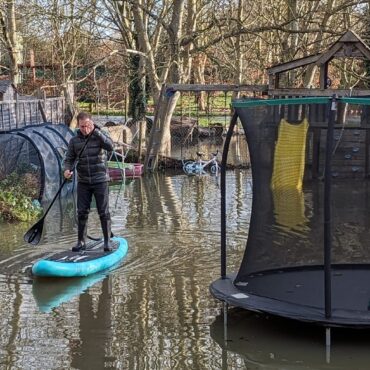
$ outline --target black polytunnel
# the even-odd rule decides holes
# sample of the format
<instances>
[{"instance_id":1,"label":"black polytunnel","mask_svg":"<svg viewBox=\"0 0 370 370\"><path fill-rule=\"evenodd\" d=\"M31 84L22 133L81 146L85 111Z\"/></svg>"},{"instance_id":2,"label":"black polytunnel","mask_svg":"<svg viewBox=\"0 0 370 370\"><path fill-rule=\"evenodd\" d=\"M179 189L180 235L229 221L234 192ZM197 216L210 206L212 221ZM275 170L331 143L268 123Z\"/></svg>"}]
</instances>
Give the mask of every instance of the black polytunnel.
<instances>
[{"instance_id":1,"label":"black polytunnel","mask_svg":"<svg viewBox=\"0 0 370 370\"><path fill-rule=\"evenodd\" d=\"M62 182L63 160L69 141L74 135L72 131L66 125L58 124L42 124L40 125L30 126L20 129L4 132L0 132L0 180L4 179L13 173L18 173L24 175L30 175L39 188L38 200L50 200L57 191ZM69 191L69 187L65 187L61 195L65 195Z\"/></svg>"}]
</instances>

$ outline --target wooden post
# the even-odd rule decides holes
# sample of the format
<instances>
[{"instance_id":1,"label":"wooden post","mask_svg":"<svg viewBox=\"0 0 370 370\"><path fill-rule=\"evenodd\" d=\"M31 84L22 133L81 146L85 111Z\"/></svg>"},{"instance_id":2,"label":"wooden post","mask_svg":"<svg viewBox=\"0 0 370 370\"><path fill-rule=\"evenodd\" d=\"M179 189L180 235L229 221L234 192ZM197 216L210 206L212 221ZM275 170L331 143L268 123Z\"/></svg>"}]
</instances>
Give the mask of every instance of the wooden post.
<instances>
[{"instance_id":1,"label":"wooden post","mask_svg":"<svg viewBox=\"0 0 370 370\"><path fill-rule=\"evenodd\" d=\"M328 85L328 62L324 63L325 64L320 65L320 89L325 90L323 89L327 89Z\"/></svg>"},{"instance_id":2,"label":"wooden post","mask_svg":"<svg viewBox=\"0 0 370 370\"><path fill-rule=\"evenodd\" d=\"M369 147L370 143L369 130L368 128L365 128L365 166L364 173L366 178L369 177Z\"/></svg>"},{"instance_id":3,"label":"wooden post","mask_svg":"<svg viewBox=\"0 0 370 370\"><path fill-rule=\"evenodd\" d=\"M47 119L44 108L40 99L38 102L38 107L40 111L44 124L45 123L47 122Z\"/></svg>"},{"instance_id":4,"label":"wooden post","mask_svg":"<svg viewBox=\"0 0 370 370\"><path fill-rule=\"evenodd\" d=\"M139 138L138 153L138 157L140 163L143 157L143 151L145 146L146 130L146 120L147 119L143 118L138 122L139 126Z\"/></svg>"},{"instance_id":5,"label":"wooden post","mask_svg":"<svg viewBox=\"0 0 370 370\"><path fill-rule=\"evenodd\" d=\"M17 91L15 94L16 99L15 102L15 112L16 124L16 128L19 128L19 110L18 112L19 104L19 96Z\"/></svg>"}]
</instances>

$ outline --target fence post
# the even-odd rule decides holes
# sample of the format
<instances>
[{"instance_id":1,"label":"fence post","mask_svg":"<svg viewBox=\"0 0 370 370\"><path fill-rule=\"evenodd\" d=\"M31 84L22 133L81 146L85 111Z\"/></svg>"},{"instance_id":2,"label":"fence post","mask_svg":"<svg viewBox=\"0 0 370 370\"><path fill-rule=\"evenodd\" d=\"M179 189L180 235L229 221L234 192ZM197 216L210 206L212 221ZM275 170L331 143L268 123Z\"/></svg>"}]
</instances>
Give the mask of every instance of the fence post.
<instances>
[{"instance_id":1,"label":"fence post","mask_svg":"<svg viewBox=\"0 0 370 370\"><path fill-rule=\"evenodd\" d=\"M39 109L44 123L47 123L47 119L45 111L41 100L38 100L38 107Z\"/></svg>"},{"instance_id":2,"label":"fence post","mask_svg":"<svg viewBox=\"0 0 370 370\"><path fill-rule=\"evenodd\" d=\"M140 163L143 157L143 153L145 145L146 133L146 121L145 117L143 117L138 121L139 129L139 136L138 155L138 160Z\"/></svg>"},{"instance_id":3,"label":"fence post","mask_svg":"<svg viewBox=\"0 0 370 370\"><path fill-rule=\"evenodd\" d=\"M16 99L15 102L15 111L16 125L17 130L19 127L19 95L17 91L15 94Z\"/></svg>"}]
</instances>

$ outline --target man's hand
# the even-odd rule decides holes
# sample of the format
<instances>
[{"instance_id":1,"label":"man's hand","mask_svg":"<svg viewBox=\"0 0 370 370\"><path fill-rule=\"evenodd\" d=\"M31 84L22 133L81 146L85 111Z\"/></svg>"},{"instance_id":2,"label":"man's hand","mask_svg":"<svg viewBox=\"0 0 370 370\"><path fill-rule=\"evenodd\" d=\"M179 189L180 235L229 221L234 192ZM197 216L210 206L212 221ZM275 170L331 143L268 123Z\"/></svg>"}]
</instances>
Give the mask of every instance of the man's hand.
<instances>
[{"instance_id":1,"label":"man's hand","mask_svg":"<svg viewBox=\"0 0 370 370\"><path fill-rule=\"evenodd\" d=\"M73 171L67 170L64 171L64 176L66 179L70 179L72 177L73 173Z\"/></svg>"}]
</instances>

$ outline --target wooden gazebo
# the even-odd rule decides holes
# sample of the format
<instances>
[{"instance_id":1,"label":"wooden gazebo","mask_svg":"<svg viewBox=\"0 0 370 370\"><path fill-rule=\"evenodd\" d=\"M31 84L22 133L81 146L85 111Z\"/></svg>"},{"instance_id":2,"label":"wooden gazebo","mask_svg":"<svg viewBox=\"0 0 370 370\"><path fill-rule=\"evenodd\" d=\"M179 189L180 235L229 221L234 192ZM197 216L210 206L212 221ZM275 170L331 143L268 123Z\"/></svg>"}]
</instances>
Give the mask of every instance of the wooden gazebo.
<instances>
[{"instance_id":1,"label":"wooden gazebo","mask_svg":"<svg viewBox=\"0 0 370 370\"><path fill-rule=\"evenodd\" d=\"M330 89L329 82L328 68L330 61L336 58L357 58L370 61L370 48L361 38L349 29L345 34L341 36L338 40L325 51L318 54L309 56L270 67L267 71L269 78L269 95L274 96L312 96L323 95L330 96L334 94L341 96L349 96L349 90L343 89ZM314 63L319 68L320 76L320 85L319 89L315 88L287 88L281 87L280 80L281 74L301 67L305 67ZM366 96L370 95L370 90L353 89L351 93L354 96Z\"/></svg>"},{"instance_id":2,"label":"wooden gazebo","mask_svg":"<svg viewBox=\"0 0 370 370\"><path fill-rule=\"evenodd\" d=\"M289 97L330 96L350 96L355 97L370 96L370 90L360 88L350 89L335 89L330 87L329 64L334 58L355 58L370 62L370 48L357 34L349 30L324 52L277 65L267 69L269 80L268 95L275 98ZM370 110L364 105L361 112L350 112L344 104L339 104L336 119L336 134L344 144L335 154L333 160L334 173L342 177L369 177L370 171L369 155L370 139ZM310 128L311 152L309 156L312 164L312 178L320 177L320 169L323 165L324 158L319 154L323 152L325 143L326 127L325 110L311 115ZM316 65L319 71L319 88L294 88L281 86L282 74L305 66ZM343 147L352 150L356 152L344 152ZM357 117L350 117L352 113L357 113Z\"/></svg>"}]
</instances>

